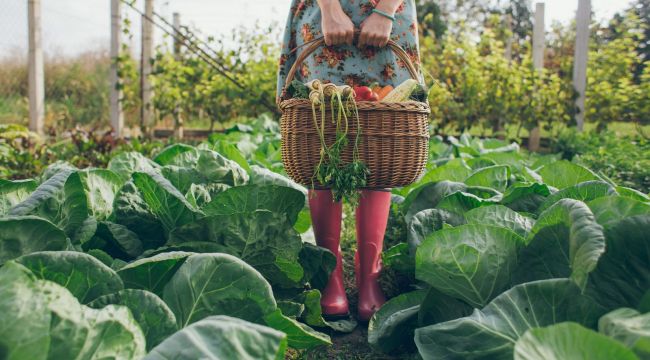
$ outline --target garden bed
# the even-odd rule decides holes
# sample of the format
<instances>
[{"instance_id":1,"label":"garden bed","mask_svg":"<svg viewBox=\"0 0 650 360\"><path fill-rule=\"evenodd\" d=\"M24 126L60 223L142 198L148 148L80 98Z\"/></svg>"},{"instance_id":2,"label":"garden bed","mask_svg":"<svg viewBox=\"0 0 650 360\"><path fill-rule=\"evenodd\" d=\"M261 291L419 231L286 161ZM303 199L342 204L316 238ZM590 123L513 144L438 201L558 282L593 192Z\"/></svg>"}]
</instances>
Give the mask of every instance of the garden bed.
<instances>
[{"instance_id":1,"label":"garden bed","mask_svg":"<svg viewBox=\"0 0 650 360\"><path fill-rule=\"evenodd\" d=\"M335 260L330 252L314 245L304 188L282 175L277 124L261 119L250 126L238 126L196 145L180 144L116 144L91 163L79 161L78 165L101 165L84 169L62 161L46 164L29 179L0 181L0 242L13 245L0 247L0 309L10 325L2 338L3 348L12 356L53 357L98 356L98 349L108 356L163 358L177 356L181 350L195 358L211 354L225 357L382 359L467 357L530 358L541 347L554 350L560 359L574 356L552 339L584 340L583 352L600 346L615 352L589 355L589 359L633 358L647 355L641 344L647 339L630 324L647 321L650 275L646 235L650 230L650 200L645 193L618 184L608 177L556 155L539 155L521 151L518 144L466 136L446 139L432 138L426 175L416 183L393 191L393 203L385 240L381 285L390 299L366 327L349 322L326 322L321 315L319 296ZM355 246L352 209L346 206L342 243L347 286L353 310L356 299L353 283L352 256ZM40 346L22 346L37 333ZM621 331L634 333L634 341L617 336Z\"/></svg>"}]
</instances>

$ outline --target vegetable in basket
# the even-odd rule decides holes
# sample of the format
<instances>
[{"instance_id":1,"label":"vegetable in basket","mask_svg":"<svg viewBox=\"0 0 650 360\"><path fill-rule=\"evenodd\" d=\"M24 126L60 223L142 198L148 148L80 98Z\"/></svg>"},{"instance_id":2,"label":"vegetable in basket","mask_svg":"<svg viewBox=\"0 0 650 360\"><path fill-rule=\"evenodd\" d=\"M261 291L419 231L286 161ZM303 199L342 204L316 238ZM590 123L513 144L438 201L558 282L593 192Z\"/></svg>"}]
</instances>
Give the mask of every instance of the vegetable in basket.
<instances>
[{"instance_id":1,"label":"vegetable in basket","mask_svg":"<svg viewBox=\"0 0 650 360\"><path fill-rule=\"evenodd\" d=\"M376 84L371 87L365 86L356 86L352 88L346 85L338 86L332 83L326 83L318 79L314 79L304 84L295 80L291 82L288 88L288 94L294 98L308 99L312 106L314 126L318 133L321 145L319 162L316 166L312 179L312 183L318 182L323 186L331 188L336 201L345 199L353 204L357 202L359 196L358 189L366 186L369 173L367 165L360 160L358 147L361 137L361 126L356 101L406 102L411 100L425 102L429 93L426 88L416 80L411 79L404 82L394 89L389 85L383 87ZM349 120L357 121L357 130L353 145L353 159L351 163L343 164L342 153L349 144ZM326 121L330 121L336 125L336 136L334 142L330 146L326 143L324 134ZM328 101L331 118L326 119Z\"/></svg>"},{"instance_id":2,"label":"vegetable in basket","mask_svg":"<svg viewBox=\"0 0 650 360\"><path fill-rule=\"evenodd\" d=\"M383 100L394 88L390 85L389 85L382 87L378 87L374 90L377 94L378 98L379 101Z\"/></svg>"},{"instance_id":3,"label":"vegetable in basket","mask_svg":"<svg viewBox=\"0 0 650 360\"><path fill-rule=\"evenodd\" d=\"M287 89L287 92L290 98L304 99L308 99L309 97L309 89L306 85L301 82L297 80L293 80L290 84Z\"/></svg>"},{"instance_id":4,"label":"vegetable in basket","mask_svg":"<svg viewBox=\"0 0 650 360\"><path fill-rule=\"evenodd\" d=\"M378 101L378 96L372 89L367 86L355 86L354 89L355 97L355 101Z\"/></svg>"},{"instance_id":5,"label":"vegetable in basket","mask_svg":"<svg viewBox=\"0 0 650 360\"><path fill-rule=\"evenodd\" d=\"M381 101L382 102L390 103L395 102L403 102L411 100L415 101L426 102L428 95L428 91L424 85L413 79L408 79L387 94Z\"/></svg>"},{"instance_id":6,"label":"vegetable in basket","mask_svg":"<svg viewBox=\"0 0 650 360\"><path fill-rule=\"evenodd\" d=\"M368 167L360 160L358 148L361 137L361 126L355 100L355 91L348 86L339 86L329 83L323 83L318 80L313 80L304 85L311 90L309 97L312 107L314 126L318 133L321 145L319 162L316 166L312 181L317 180L320 184L331 188L336 202L345 199L353 204L357 203L359 196L358 189L366 186L369 173ZM348 164L343 164L342 153L348 144L349 118L357 121L357 129L353 146L353 161ZM324 133L326 120L326 102L330 101L331 120L336 126L336 138L330 146L326 144Z\"/></svg>"}]
</instances>

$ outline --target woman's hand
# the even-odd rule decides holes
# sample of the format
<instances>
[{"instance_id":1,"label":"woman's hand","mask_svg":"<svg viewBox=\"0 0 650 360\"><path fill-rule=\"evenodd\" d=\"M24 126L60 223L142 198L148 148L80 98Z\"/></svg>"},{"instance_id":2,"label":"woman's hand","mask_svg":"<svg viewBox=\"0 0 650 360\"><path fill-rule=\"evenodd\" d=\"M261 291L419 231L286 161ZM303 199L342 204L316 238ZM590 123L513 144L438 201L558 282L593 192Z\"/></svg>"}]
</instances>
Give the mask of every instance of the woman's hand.
<instances>
[{"instance_id":1,"label":"woman's hand","mask_svg":"<svg viewBox=\"0 0 650 360\"><path fill-rule=\"evenodd\" d=\"M389 41L392 30L393 22L389 19L373 12L361 25L360 28L361 29L358 42L358 47L367 46L384 47Z\"/></svg>"},{"instance_id":2,"label":"woman's hand","mask_svg":"<svg viewBox=\"0 0 650 360\"><path fill-rule=\"evenodd\" d=\"M388 42L392 31L393 21L386 17L373 12L363 22L360 27L360 33L358 43L358 47L367 46L385 47ZM394 16L395 13L404 0L379 0L375 8L383 12Z\"/></svg>"},{"instance_id":3,"label":"woman's hand","mask_svg":"<svg viewBox=\"0 0 650 360\"><path fill-rule=\"evenodd\" d=\"M352 21L342 9L338 0L318 0L322 16L322 21L321 25L326 44L327 46L346 44L351 45L354 38L354 25Z\"/></svg>"}]
</instances>

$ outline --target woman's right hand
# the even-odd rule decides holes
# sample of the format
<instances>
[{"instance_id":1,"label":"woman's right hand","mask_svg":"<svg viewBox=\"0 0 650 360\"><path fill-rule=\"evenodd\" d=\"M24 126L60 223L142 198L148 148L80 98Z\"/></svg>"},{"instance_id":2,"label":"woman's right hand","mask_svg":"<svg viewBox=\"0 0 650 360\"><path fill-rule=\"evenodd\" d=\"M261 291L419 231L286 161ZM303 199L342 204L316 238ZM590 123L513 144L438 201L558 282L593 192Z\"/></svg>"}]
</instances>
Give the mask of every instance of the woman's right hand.
<instances>
[{"instance_id":1,"label":"woman's right hand","mask_svg":"<svg viewBox=\"0 0 650 360\"><path fill-rule=\"evenodd\" d=\"M325 41L327 46L345 44L352 45L354 37L354 24L341 7L339 0L317 0L321 10L322 19L321 26Z\"/></svg>"}]
</instances>

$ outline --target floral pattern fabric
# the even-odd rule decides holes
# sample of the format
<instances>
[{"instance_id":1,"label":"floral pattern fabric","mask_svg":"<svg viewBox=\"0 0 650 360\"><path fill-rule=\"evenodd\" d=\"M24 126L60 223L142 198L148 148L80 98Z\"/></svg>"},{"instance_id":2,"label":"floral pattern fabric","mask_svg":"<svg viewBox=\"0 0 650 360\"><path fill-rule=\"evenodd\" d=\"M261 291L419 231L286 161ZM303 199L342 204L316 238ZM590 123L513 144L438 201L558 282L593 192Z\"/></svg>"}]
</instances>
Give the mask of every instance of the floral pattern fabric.
<instances>
[{"instance_id":1,"label":"floral pattern fabric","mask_svg":"<svg viewBox=\"0 0 650 360\"><path fill-rule=\"evenodd\" d=\"M366 47L361 49L355 46L340 45L338 46L324 46L317 50L304 61L296 75L297 80L304 82L316 79L332 82L338 85L345 84L352 86L372 84L376 82L383 86L388 85L396 86L410 77L406 65L397 58L389 48ZM277 95L280 96L288 73L305 43L322 36L321 27L321 12L316 0L293 0L286 25L279 64ZM419 68L420 60L419 55L416 10L414 0L404 0L396 12L391 37L398 44L408 53L413 63ZM342 8L357 28L367 18L380 0L340 0Z\"/></svg>"}]
</instances>

